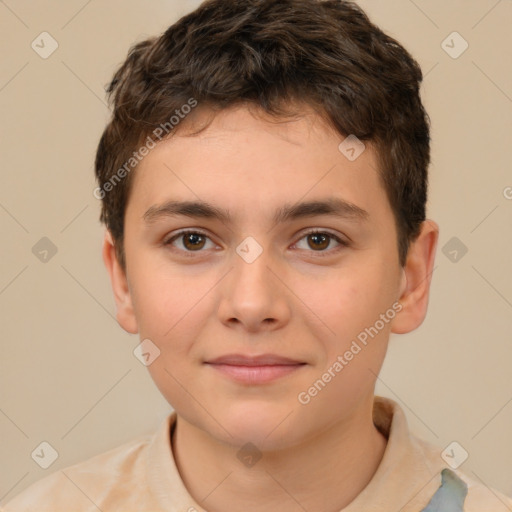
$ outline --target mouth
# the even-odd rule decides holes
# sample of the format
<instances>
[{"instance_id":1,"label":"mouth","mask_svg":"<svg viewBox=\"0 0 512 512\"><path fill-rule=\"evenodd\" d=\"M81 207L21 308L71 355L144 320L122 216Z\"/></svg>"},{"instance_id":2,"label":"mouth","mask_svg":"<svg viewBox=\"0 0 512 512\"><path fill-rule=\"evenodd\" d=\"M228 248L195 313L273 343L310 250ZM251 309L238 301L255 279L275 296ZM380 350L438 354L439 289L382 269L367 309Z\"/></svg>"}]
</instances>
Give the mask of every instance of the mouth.
<instances>
[{"instance_id":1,"label":"mouth","mask_svg":"<svg viewBox=\"0 0 512 512\"><path fill-rule=\"evenodd\" d=\"M206 362L204 363L224 376L241 383L254 385L268 383L294 373L306 365L307 363L276 355L270 354L265 354L257 356L249 356L238 354L229 354Z\"/></svg>"}]
</instances>

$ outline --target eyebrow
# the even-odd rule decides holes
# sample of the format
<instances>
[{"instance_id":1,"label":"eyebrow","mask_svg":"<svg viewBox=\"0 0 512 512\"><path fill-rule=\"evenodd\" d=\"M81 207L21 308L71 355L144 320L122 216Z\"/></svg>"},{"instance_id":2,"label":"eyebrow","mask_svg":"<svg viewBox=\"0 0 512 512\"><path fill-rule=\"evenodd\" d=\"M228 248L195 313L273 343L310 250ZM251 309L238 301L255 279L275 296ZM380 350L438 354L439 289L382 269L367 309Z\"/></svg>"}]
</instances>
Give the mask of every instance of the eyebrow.
<instances>
[{"instance_id":1,"label":"eyebrow","mask_svg":"<svg viewBox=\"0 0 512 512\"><path fill-rule=\"evenodd\" d=\"M272 221L276 224L298 219L324 215L361 221L369 220L369 215L367 211L352 203L338 198L329 198L324 200L318 200L293 204L287 204L275 211ZM174 201L170 200L160 205L153 205L143 214L143 219L146 224L152 224L161 219L170 217L183 216L194 218L216 219L226 223L231 221L231 214L226 210L202 201Z\"/></svg>"}]
</instances>

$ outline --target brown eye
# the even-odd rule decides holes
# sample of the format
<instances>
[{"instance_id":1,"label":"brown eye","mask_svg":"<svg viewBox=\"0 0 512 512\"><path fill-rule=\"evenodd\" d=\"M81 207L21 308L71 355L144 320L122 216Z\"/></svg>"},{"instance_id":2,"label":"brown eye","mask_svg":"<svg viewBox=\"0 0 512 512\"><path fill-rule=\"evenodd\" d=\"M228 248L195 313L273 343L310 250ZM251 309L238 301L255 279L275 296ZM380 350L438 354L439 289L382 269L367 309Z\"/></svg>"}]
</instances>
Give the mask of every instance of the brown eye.
<instances>
[{"instance_id":1,"label":"brown eye","mask_svg":"<svg viewBox=\"0 0 512 512\"><path fill-rule=\"evenodd\" d=\"M315 250L322 250L326 249L329 245L332 236L328 235L324 233L314 233L307 235L309 247Z\"/></svg>"},{"instance_id":2,"label":"brown eye","mask_svg":"<svg viewBox=\"0 0 512 512\"><path fill-rule=\"evenodd\" d=\"M183 252L181 253L204 252L203 249L213 248L215 245L208 236L200 232L192 231L181 231L163 242L163 246L168 246L175 250ZM206 247L209 242L210 247Z\"/></svg>"},{"instance_id":3,"label":"brown eye","mask_svg":"<svg viewBox=\"0 0 512 512\"><path fill-rule=\"evenodd\" d=\"M334 254L339 250L343 249L349 246L348 242L334 234L326 231L315 230L304 234L295 245L297 248L311 252L318 253L316 256L326 256Z\"/></svg>"},{"instance_id":4,"label":"brown eye","mask_svg":"<svg viewBox=\"0 0 512 512\"><path fill-rule=\"evenodd\" d=\"M200 234L196 233L188 233L182 235L183 243L184 247L192 251L204 248L205 242L205 237Z\"/></svg>"}]
</instances>

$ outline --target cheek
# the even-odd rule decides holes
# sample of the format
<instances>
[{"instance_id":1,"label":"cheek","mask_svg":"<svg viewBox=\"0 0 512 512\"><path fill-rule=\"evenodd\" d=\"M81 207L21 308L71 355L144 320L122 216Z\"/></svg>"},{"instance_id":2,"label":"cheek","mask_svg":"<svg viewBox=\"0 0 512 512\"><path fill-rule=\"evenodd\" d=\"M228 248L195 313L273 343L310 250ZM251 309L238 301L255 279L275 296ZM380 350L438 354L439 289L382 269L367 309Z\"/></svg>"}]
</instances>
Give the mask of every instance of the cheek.
<instances>
[{"instance_id":1,"label":"cheek","mask_svg":"<svg viewBox=\"0 0 512 512\"><path fill-rule=\"evenodd\" d=\"M394 289L390 273L376 267L367 266L360 270L354 269L339 276L335 279L330 279L323 288L323 294L317 293L311 294L310 288L308 303L329 328L328 344L326 348L331 357L347 349L351 342L356 339L359 334L375 324L379 319L381 314L386 312L391 307L394 300ZM379 335L384 335L388 330L388 324L386 324Z\"/></svg>"},{"instance_id":2,"label":"cheek","mask_svg":"<svg viewBox=\"0 0 512 512\"><path fill-rule=\"evenodd\" d=\"M206 284L202 287L201 280L197 278L191 279L186 277L166 274L153 269L153 271L144 271L135 276L132 297L135 315L138 323L141 336L151 339L158 345L163 345L172 339L187 339L197 323L198 316L201 310L201 300L205 294ZM178 336L178 331L186 337ZM187 333L182 333L185 327Z\"/></svg>"},{"instance_id":3,"label":"cheek","mask_svg":"<svg viewBox=\"0 0 512 512\"><path fill-rule=\"evenodd\" d=\"M352 326L357 325L358 321L364 318L372 308L372 302L376 299L375 292L379 287L376 277L364 272L359 272L352 268L335 273L331 272L322 286L315 287L309 286L307 296L312 304L329 323L335 332L344 331Z\"/></svg>"},{"instance_id":4,"label":"cheek","mask_svg":"<svg viewBox=\"0 0 512 512\"><path fill-rule=\"evenodd\" d=\"M204 327L204 321L208 314L207 309L209 305L206 299L201 300L205 293L201 286L197 286L198 293L182 293L184 281L175 279L167 281L160 279L154 281L142 279L144 285L138 289L139 296L145 298L137 303L136 311L139 321L141 339L149 339L158 347L159 355L147 368L154 382L164 397L177 409L186 408L189 400L189 396L186 391L190 386L190 371L198 362L198 358L194 351L195 343Z\"/></svg>"}]
</instances>

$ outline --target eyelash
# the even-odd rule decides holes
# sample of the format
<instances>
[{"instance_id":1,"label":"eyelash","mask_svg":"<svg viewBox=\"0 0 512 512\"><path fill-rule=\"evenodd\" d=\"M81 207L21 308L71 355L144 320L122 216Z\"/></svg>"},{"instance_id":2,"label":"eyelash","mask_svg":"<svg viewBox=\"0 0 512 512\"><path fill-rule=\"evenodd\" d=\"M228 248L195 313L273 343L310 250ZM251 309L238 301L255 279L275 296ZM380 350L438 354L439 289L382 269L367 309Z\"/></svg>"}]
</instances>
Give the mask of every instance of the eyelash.
<instances>
[{"instance_id":1,"label":"eyelash","mask_svg":"<svg viewBox=\"0 0 512 512\"><path fill-rule=\"evenodd\" d=\"M340 245L336 248L329 250L329 249L318 251L311 250L307 252L317 253L315 257L323 257L332 255L340 250L349 246L348 242L325 230L313 229L303 234L295 244L308 236L316 234L326 235L337 242ZM171 245L176 240L186 235L192 234L196 234L209 239L211 238L205 233L199 230L182 230L166 240L164 240L163 245L167 247ZM179 249L175 249L184 253L188 257L195 257L195 253L205 252L203 250L193 251Z\"/></svg>"}]
</instances>

